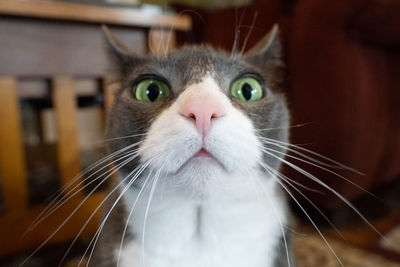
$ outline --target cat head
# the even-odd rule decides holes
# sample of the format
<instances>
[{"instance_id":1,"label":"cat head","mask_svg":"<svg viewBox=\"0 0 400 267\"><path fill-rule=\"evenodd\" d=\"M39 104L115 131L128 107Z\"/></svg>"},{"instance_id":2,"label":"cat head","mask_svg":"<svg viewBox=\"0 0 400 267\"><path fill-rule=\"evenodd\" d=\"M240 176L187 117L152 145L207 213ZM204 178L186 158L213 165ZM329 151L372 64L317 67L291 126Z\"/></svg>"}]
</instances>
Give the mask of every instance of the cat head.
<instances>
[{"instance_id":1,"label":"cat head","mask_svg":"<svg viewBox=\"0 0 400 267\"><path fill-rule=\"evenodd\" d=\"M137 149L138 156L120 169L125 175L133 170L140 164L147 164L147 168L189 187L197 187L198 183L219 177L228 177L232 174L238 174L245 179L246 175L253 170L261 170L260 162L275 170L280 167L279 160L262 152L269 146L264 142L268 138L287 143L289 116L283 92L283 65L281 59L281 48L276 25L258 44L245 54L231 54L205 46L187 46L164 55L138 55L132 52L105 29L113 62L119 70L121 78L121 85L109 115L107 137L116 139L110 143L111 153L128 148ZM274 146L274 149L283 153L286 148ZM230 183L227 180L220 183Z\"/></svg>"}]
</instances>

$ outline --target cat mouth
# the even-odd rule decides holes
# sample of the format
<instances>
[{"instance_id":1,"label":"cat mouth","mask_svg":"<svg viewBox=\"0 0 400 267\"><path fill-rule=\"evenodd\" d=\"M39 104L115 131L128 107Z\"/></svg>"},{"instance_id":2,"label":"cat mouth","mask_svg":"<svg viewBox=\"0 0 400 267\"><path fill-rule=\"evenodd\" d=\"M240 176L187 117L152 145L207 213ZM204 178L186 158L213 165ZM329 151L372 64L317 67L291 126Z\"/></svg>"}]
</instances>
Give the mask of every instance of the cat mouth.
<instances>
[{"instance_id":1,"label":"cat mouth","mask_svg":"<svg viewBox=\"0 0 400 267\"><path fill-rule=\"evenodd\" d=\"M196 158L210 158L216 160L213 155L203 148L201 149L191 157L191 159Z\"/></svg>"},{"instance_id":2,"label":"cat mouth","mask_svg":"<svg viewBox=\"0 0 400 267\"><path fill-rule=\"evenodd\" d=\"M188 162L192 160L208 161L212 161L216 163L222 168L225 170L226 170L225 166L211 153L205 149L203 148L202 148L192 156L188 161Z\"/></svg>"},{"instance_id":3,"label":"cat mouth","mask_svg":"<svg viewBox=\"0 0 400 267\"><path fill-rule=\"evenodd\" d=\"M185 166L190 162L194 161L207 162L207 161L210 162L210 161L218 164L222 169L226 170L225 166L214 156L204 148L202 148L194 154L179 168L178 172Z\"/></svg>"}]
</instances>

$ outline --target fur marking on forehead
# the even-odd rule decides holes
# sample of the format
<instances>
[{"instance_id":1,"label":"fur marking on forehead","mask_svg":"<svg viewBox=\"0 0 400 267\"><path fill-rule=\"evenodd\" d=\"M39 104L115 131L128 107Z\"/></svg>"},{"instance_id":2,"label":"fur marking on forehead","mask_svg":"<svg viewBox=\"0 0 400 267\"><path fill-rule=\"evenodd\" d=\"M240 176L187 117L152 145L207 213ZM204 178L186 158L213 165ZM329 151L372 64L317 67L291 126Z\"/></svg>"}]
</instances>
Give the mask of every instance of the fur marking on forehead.
<instances>
[{"instance_id":1,"label":"fur marking on forehead","mask_svg":"<svg viewBox=\"0 0 400 267\"><path fill-rule=\"evenodd\" d=\"M185 90L187 90L191 88L198 88L214 90L221 92L223 92L222 91L216 80L208 73L208 74L200 78L198 82L190 83L192 84L187 85Z\"/></svg>"}]
</instances>

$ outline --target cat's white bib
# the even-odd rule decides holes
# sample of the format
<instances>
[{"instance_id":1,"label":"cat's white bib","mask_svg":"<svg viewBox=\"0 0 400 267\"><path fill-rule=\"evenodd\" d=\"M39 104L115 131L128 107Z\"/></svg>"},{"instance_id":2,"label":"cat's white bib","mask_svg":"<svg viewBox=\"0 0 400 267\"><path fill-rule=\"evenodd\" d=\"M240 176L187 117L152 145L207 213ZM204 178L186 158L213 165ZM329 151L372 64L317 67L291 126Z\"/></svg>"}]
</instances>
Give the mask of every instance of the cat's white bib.
<instances>
[{"instance_id":1,"label":"cat's white bib","mask_svg":"<svg viewBox=\"0 0 400 267\"><path fill-rule=\"evenodd\" d=\"M130 229L134 229L135 240L126 244L121 252L120 267L244 267L266 267L271 266L275 258L278 245L281 240L283 228L286 222L284 200L276 193L275 182L272 177L250 177L259 180L252 185L253 181L242 182L242 186L237 189L237 198L230 199L222 197L212 196L201 204L201 215L199 215L199 202L183 200L180 195L174 195L173 189L160 186L151 203L145 227L144 220L148 198L148 192L140 197L144 200L139 202L130 222ZM129 197L125 199L128 209L136 198L136 194L129 194ZM145 229L144 241L145 249L143 250L142 244L143 230ZM164 190L162 199L161 196L161 190ZM118 257L119 251L114 253Z\"/></svg>"}]
</instances>

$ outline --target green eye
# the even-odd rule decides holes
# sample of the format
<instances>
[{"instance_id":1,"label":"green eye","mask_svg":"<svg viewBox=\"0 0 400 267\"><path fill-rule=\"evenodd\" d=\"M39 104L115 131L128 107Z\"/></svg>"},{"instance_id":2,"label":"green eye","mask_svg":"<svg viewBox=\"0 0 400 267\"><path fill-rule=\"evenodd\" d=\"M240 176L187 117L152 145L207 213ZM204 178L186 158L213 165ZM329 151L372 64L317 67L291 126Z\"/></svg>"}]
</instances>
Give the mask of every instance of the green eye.
<instances>
[{"instance_id":1,"label":"green eye","mask_svg":"<svg viewBox=\"0 0 400 267\"><path fill-rule=\"evenodd\" d=\"M135 97L140 101L149 102L153 102L158 101L169 95L170 91L170 87L165 83L159 80L155 79L147 79L140 81L135 87Z\"/></svg>"},{"instance_id":2,"label":"green eye","mask_svg":"<svg viewBox=\"0 0 400 267\"><path fill-rule=\"evenodd\" d=\"M231 89L231 93L234 97L246 102L255 101L256 101L262 98L263 94L262 86L261 85L255 78L250 77L246 77L244 78L240 78L238 79L232 84Z\"/></svg>"}]
</instances>

